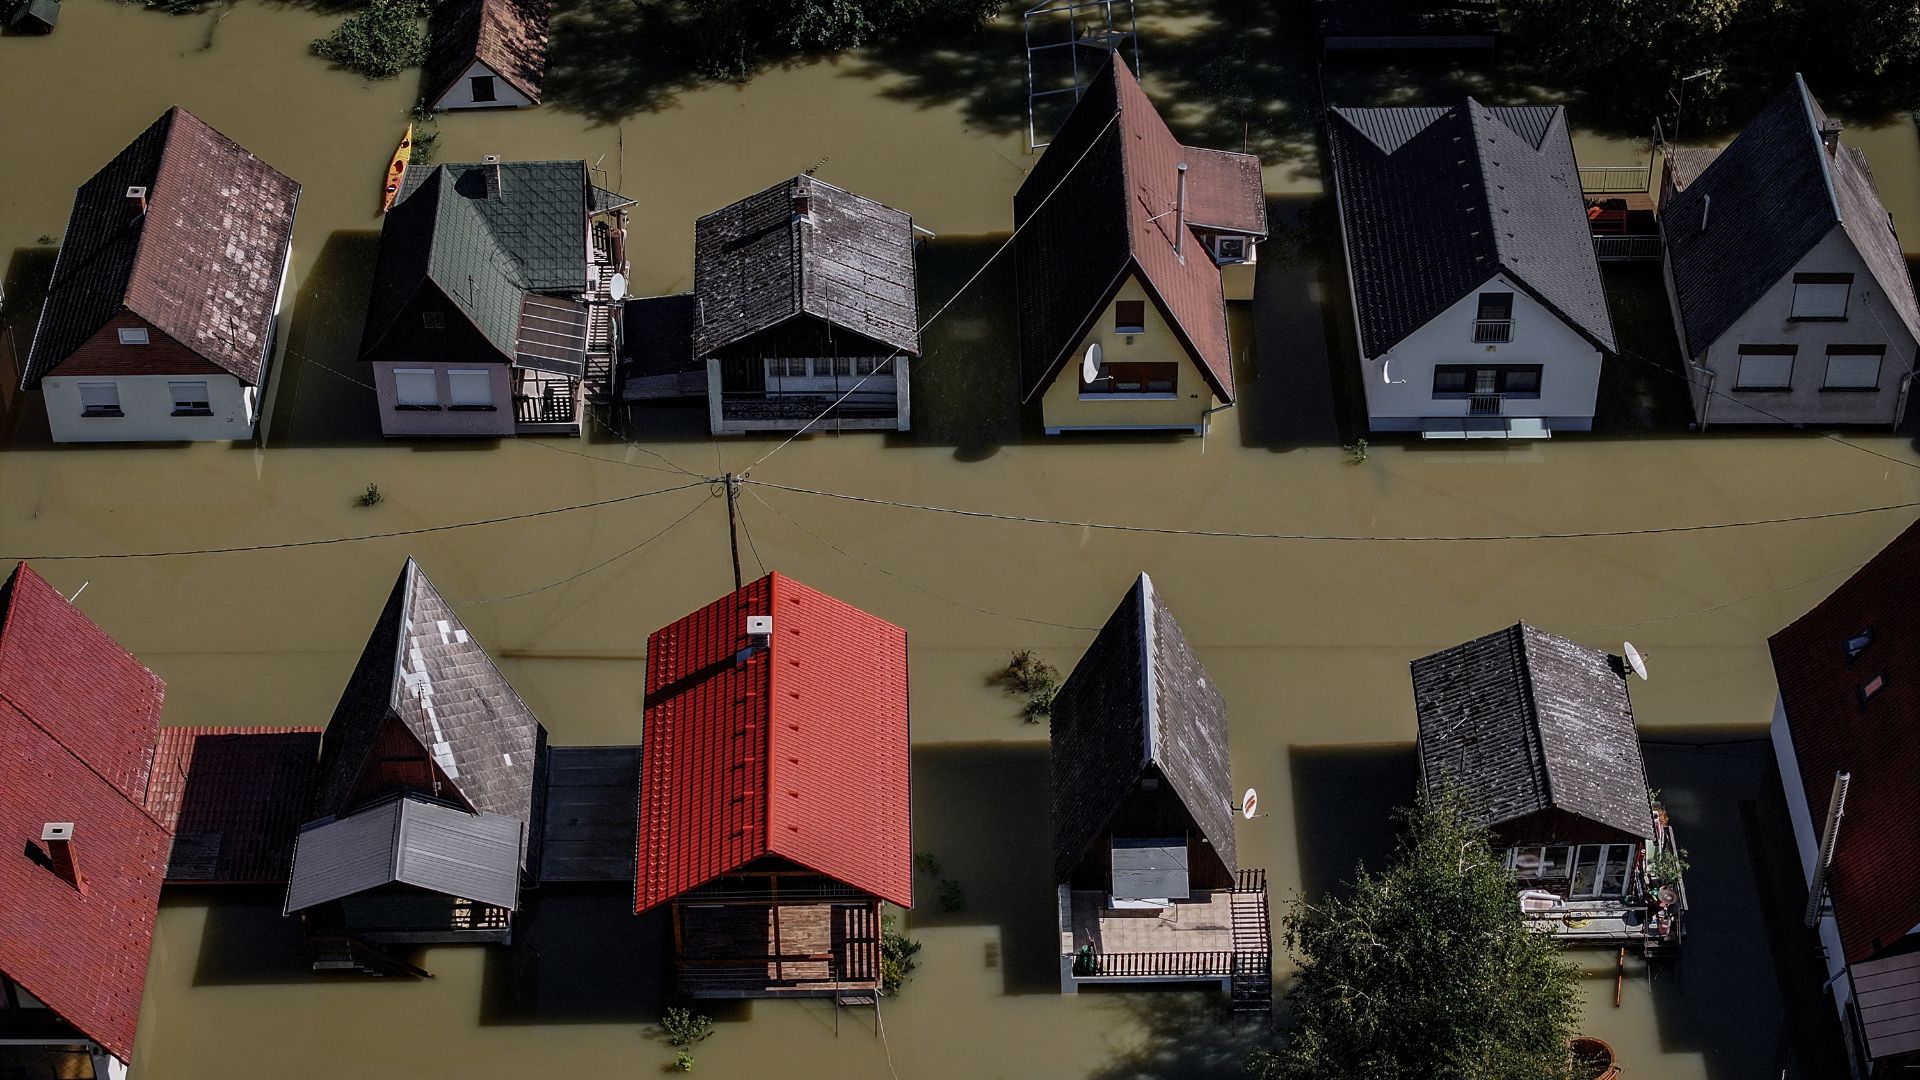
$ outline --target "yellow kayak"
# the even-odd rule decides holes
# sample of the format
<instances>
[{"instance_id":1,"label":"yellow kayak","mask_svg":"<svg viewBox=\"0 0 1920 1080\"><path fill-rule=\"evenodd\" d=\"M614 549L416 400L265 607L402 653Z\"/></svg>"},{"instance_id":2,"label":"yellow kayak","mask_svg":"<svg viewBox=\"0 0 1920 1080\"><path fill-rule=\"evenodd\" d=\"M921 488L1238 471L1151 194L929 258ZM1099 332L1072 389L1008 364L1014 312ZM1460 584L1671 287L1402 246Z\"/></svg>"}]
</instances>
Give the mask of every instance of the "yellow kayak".
<instances>
[{"instance_id":1,"label":"yellow kayak","mask_svg":"<svg viewBox=\"0 0 1920 1080\"><path fill-rule=\"evenodd\" d=\"M400 191L405 171L410 160L413 148L413 126L409 124L391 159L386 177L381 212L384 214L390 210Z\"/></svg>"}]
</instances>

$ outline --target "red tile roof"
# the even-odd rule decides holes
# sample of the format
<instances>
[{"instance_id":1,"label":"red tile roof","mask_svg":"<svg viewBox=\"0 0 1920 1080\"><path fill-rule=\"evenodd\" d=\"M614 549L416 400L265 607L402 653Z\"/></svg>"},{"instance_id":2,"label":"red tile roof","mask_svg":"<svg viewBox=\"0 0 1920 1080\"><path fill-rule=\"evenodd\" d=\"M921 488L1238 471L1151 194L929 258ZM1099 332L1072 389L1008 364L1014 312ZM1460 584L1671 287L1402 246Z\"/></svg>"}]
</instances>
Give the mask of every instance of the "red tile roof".
<instances>
[{"instance_id":1,"label":"red tile roof","mask_svg":"<svg viewBox=\"0 0 1920 1080\"><path fill-rule=\"evenodd\" d=\"M1830 892L1847 962L1859 962L1899 940L1920 922L1920 525L1911 526L1816 607L1770 639L1774 667L1804 790L1816 831L1824 820L1836 771L1849 771L1852 778L1830 876ZM1851 661L1845 653L1848 640L1871 629L1872 642ZM1861 686L1885 672L1885 687L1863 706Z\"/></svg>"},{"instance_id":2,"label":"red tile roof","mask_svg":"<svg viewBox=\"0 0 1920 1080\"><path fill-rule=\"evenodd\" d=\"M176 835L166 875L167 883L284 884L288 879L294 839L304 818L317 768L322 729L315 727L174 727L161 729L145 805L148 812Z\"/></svg>"},{"instance_id":3,"label":"red tile roof","mask_svg":"<svg viewBox=\"0 0 1920 1080\"><path fill-rule=\"evenodd\" d=\"M0 971L123 1062L131 1059L169 834L141 808L164 689L163 684L22 563L0 592ZM73 822L75 860L88 885L84 894L47 867L40 838L44 823Z\"/></svg>"},{"instance_id":4,"label":"red tile roof","mask_svg":"<svg viewBox=\"0 0 1920 1080\"><path fill-rule=\"evenodd\" d=\"M907 641L904 630L779 574L771 574L652 634L648 640L635 910L643 912L764 856L779 857L902 906L912 905ZM746 657L745 619L756 614L773 616L772 644Z\"/></svg>"},{"instance_id":5,"label":"red tile roof","mask_svg":"<svg viewBox=\"0 0 1920 1080\"><path fill-rule=\"evenodd\" d=\"M1175 137L1117 52L1088 88L1015 197L1015 218L1019 232L1023 397L1030 401L1050 384L1130 272L1136 272L1222 402L1235 400L1221 273L1204 247L1191 234L1176 254L1178 165L1188 163L1189 224L1265 232L1264 200L1257 161L1249 156L1185 147Z\"/></svg>"}]
</instances>

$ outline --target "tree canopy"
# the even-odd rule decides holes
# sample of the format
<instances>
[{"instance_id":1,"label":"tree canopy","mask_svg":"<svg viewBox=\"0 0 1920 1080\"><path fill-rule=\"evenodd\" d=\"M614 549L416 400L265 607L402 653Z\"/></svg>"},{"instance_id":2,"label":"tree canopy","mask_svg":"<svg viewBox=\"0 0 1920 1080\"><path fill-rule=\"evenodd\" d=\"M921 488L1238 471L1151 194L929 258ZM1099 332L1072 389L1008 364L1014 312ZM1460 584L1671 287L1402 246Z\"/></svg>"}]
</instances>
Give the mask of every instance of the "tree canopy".
<instances>
[{"instance_id":1,"label":"tree canopy","mask_svg":"<svg viewBox=\"0 0 1920 1080\"><path fill-rule=\"evenodd\" d=\"M1579 1014L1577 975L1550 937L1526 929L1508 872L1491 856L1485 832L1470 820L1457 798L1425 799L1402 815L1403 833L1391 864L1376 874L1360 868L1348 894L1296 900L1282 920L1283 939L1299 970L1288 998L1297 1025L1284 1049L1256 1052L1248 1064L1261 1080L1421 1080L1449 1076L1494 1080L1562 1080L1570 1074L1569 1041Z\"/></svg>"},{"instance_id":2,"label":"tree canopy","mask_svg":"<svg viewBox=\"0 0 1920 1080\"><path fill-rule=\"evenodd\" d=\"M790 52L829 52L852 48L917 27L937 28L973 25L1000 12L1002 0L704 0L685 9L691 15L690 35L697 44L699 65L713 75L738 78L748 74L769 56Z\"/></svg>"}]
</instances>

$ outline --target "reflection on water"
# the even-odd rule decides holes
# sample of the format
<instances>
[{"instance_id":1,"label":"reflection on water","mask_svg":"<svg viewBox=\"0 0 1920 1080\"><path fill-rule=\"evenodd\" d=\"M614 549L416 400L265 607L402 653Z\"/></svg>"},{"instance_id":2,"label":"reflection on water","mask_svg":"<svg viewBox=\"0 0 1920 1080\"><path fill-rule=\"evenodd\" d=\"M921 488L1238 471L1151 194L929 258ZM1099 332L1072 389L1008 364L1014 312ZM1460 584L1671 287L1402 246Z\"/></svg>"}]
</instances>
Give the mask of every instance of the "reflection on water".
<instances>
[{"instance_id":1,"label":"reflection on water","mask_svg":"<svg viewBox=\"0 0 1920 1080\"><path fill-rule=\"evenodd\" d=\"M1600 648L1630 637L1653 658L1654 680L1633 690L1649 739L1675 726L1750 737L1774 701L1765 639L1891 538L1912 510L1713 532L1539 541L1400 543L1205 539L973 520L756 488L742 503L747 572L774 566L907 627L912 645L917 842L965 894L961 911L941 911L926 877L909 927L925 946L906 995L885 1005L886 1040L834 1031L825 1002L762 1002L731 1011L698 1055L703 1075L848 1077L1110 1076L1227 1074L1244 1044L1201 996L1043 993L1054 960L1046 865L1045 740L984 677L1022 647L1068 670L1135 574L1151 571L1230 706L1236 786L1258 786L1272 815L1240 824L1242 857L1272 874L1275 900L1334 882L1390 844L1389 807L1411 796L1409 659L1523 618ZM1876 432L1684 435L1648 381L1621 377L1619 436L1446 450L1389 442L1351 463L1350 316L1306 113L1315 87L1296 52L1238 45L1215 67L1182 62L1211 47L1194 18L1159 20L1148 85L1215 103L1171 110L1184 134L1265 154L1278 236L1263 254L1260 303L1233 315L1244 400L1203 439L1041 439L1013 405L1012 273L998 265L929 332L911 435L802 438L754 470L754 479L1007 513L1189 529L1388 536L1616 530L1841 511L1916 501L1920 460L1906 439ZM23 102L60 86L63 107L0 109L0 174L0 258L17 301L43 278L74 187L170 103L184 104L305 185L269 447L49 448L38 401L1 397L0 556L169 550L402 531L631 495L703 474L745 468L774 444L702 438L697 410L639 410L641 450L609 439L382 445L355 353L370 276L380 175L417 88L410 78L370 85L304 55L332 20L302 5L246 4L177 19L102 0L70 0L51 38L0 38L0 101ZM698 488L546 517L297 551L39 564L93 617L168 680L170 724L324 724L402 558L419 557L561 745L638 741L644 635L731 586L724 503ZM970 37L772 70L743 86L683 86L663 77L622 98L622 52L608 46L575 65L577 95L611 79L603 110L565 101L527 113L443 116L441 158L585 156L640 202L631 238L636 293L686 289L695 216L799 169L903 207L940 236L925 249L929 313L1000 245L1025 168L1016 19ZM612 895L551 892L512 950L433 949L428 982L324 977L303 971L277 896L185 892L161 912L137 1053L141 1076L546 1075L646 1070L671 1056L645 1032L659 993L658 939ZM1651 750L1647 758L1696 857L1694 947L1671 980L1634 971L1615 1010L1609 958L1590 956L1589 1021L1642 1076L1735 1080L1817 1042L1818 1006L1790 1007L1807 946L1792 933L1791 867L1763 745L1725 756ZM1898 221L1920 220L1920 160L1910 124L1850 133L1867 150ZM1631 164L1644 148L1581 136L1581 154ZM633 36L614 0L562 8ZM694 516L641 551L584 574L690 510ZM1752 1034L1781 1029L1783 1014L1804 1020L1779 1047ZM19 304L13 348L22 351L32 309ZM386 501L355 505L370 482ZM73 79L110 63L116 77Z\"/></svg>"}]
</instances>

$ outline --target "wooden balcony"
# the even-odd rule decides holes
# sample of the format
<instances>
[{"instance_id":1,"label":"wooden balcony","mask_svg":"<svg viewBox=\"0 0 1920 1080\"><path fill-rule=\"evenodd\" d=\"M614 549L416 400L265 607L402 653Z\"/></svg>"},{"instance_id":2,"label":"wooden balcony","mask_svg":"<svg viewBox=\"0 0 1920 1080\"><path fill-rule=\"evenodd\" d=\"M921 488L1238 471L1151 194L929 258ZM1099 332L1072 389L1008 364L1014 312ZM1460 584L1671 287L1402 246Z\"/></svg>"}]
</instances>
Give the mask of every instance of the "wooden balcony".
<instances>
[{"instance_id":1,"label":"wooden balcony","mask_svg":"<svg viewBox=\"0 0 1920 1080\"><path fill-rule=\"evenodd\" d=\"M1238 992L1248 984L1265 988L1271 976L1271 947L1264 873L1258 870L1242 870L1233 889L1199 890L1162 908L1113 909L1105 892L1060 887L1062 985L1070 993L1082 982L1217 982Z\"/></svg>"}]
</instances>

